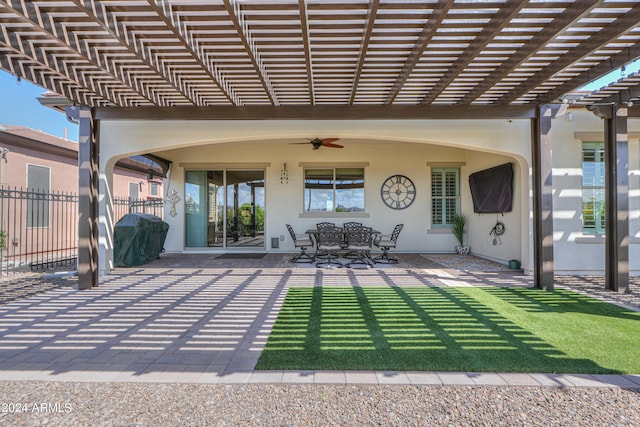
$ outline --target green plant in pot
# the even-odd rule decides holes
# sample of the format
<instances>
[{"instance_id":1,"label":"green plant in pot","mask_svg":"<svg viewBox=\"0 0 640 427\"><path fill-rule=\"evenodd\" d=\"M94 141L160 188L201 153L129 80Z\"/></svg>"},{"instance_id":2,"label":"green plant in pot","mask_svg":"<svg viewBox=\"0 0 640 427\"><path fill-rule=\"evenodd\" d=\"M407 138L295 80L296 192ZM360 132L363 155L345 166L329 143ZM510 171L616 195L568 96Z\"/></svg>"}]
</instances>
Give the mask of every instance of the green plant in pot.
<instances>
[{"instance_id":1,"label":"green plant in pot","mask_svg":"<svg viewBox=\"0 0 640 427\"><path fill-rule=\"evenodd\" d=\"M467 221L467 215L460 213L462 214L455 213L452 218L453 222L453 233L459 243L456 247L456 252L461 255L465 255L469 253L470 248L468 246L464 246L464 234Z\"/></svg>"}]
</instances>

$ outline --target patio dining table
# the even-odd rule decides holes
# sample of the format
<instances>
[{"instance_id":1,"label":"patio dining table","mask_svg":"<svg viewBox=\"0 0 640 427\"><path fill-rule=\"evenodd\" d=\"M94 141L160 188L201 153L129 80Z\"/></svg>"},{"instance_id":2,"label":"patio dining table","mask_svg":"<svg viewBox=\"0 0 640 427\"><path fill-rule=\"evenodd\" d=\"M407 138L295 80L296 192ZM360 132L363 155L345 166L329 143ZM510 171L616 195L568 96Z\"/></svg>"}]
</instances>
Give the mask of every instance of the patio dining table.
<instances>
[{"instance_id":1,"label":"patio dining table","mask_svg":"<svg viewBox=\"0 0 640 427\"><path fill-rule=\"evenodd\" d=\"M324 255L320 255L318 251L318 231L317 227L315 228L308 229L304 232L310 236L311 240L315 242L316 249L315 258L322 257ZM342 251L347 250L348 243L347 240L347 230L342 226L335 225L335 229L343 234ZM358 258L362 259L364 257L358 256L356 252L348 251L340 256L346 258ZM371 247L376 240L376 236L383 234L380 231L372 229L372 238L370 244ZM373 266L374 262L369 254L363 259L368 259L371 261L369 265Z\"/></svg>"},{"instance_id":2,"label":"patio dining table","mask_svg":"<svg viewBox=\"0 0 640 427\"><path fill-rule=\"evenodd\" d=\"M311 236L316 237L318 231L317 228L306 229L305 233L310 235ZM374 229L372 229L372 233L373 235L382 234L382 232ZM346 231L344 231L344 228L339 226L336 226L336 228L340 229L342 228L343 229L343 233L346 233Z\"/></svg>"}]
</instances>

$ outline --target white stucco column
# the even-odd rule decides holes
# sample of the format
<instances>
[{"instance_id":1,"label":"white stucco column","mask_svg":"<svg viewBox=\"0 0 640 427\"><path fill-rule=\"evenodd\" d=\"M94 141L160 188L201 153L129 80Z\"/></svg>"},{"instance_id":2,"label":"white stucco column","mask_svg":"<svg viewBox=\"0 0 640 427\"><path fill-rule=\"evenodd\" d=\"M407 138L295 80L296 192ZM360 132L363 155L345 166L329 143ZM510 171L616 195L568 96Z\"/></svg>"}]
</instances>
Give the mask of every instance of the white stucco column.
<instances>
[{"instance_id":1,"label":"white stucco column","mask_svg":"<svg viewBox=\"0 0 640 427\"><path fill-rule=\"evenodd\" d=\"M99 230L98 251L99 257L98 270L100 275L108 274L113 267L113 250L114 246L113 237L113 233L115 222L113 203L113 175L115 160L111 159L107 161L101 160L100 166L99 183Z\"/></svg>"}]
</instances>

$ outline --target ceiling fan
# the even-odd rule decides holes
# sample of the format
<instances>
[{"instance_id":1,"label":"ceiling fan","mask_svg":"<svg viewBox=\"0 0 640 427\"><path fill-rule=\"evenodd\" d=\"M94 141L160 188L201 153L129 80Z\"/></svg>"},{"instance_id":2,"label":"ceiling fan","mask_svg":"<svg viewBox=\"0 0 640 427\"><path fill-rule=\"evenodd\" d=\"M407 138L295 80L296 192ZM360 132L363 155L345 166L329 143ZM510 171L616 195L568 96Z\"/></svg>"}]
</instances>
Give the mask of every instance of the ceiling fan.
<instances>
[{"instance_id":1,"label":"ceiling fan","mask_svg":"<svg viewBox=\"0 0 640 427\"><path fill-rule=\"evenodd\" d=\"M323 146L325 147L336 148L343 148L343 145L333 144L333 142L339 140L339 138L327 138L323 139L317 138L313 138L315 139L311 139L307 142L303 143L296 143L299 144L312 144L314 150L316 150Z\"/></svg>"}]
</instances>

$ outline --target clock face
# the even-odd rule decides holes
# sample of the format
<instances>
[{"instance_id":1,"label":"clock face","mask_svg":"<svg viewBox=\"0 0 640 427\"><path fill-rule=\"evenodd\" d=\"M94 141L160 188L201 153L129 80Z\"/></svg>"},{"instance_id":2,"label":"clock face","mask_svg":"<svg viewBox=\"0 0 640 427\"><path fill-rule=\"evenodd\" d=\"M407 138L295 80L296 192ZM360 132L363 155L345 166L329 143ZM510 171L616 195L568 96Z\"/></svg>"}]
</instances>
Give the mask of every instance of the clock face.
<instances>
[{"instance_id":1,"label":"clock face","mask_svg":"<svg viewBox=\"0 0 640 427\"><path fill-rule=\"evenodd\" d=\"M395 175L386 179L382 185L381 190L381 197L385 204L393 209L401 210L410 206L414 201L416 194L414 183L407 177L403 175Z\"/></svg>"}]
</instances>

